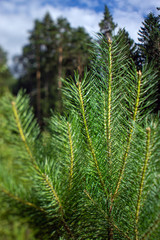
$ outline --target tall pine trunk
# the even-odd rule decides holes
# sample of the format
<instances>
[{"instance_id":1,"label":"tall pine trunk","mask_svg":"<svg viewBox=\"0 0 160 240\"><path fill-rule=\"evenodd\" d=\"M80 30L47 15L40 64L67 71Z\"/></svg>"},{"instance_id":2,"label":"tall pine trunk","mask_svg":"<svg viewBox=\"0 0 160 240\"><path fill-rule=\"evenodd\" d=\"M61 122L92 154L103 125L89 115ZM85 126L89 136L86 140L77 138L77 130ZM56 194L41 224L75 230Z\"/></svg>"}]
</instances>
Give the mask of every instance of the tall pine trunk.
<instances>
[{"instance_id":1,"label":"tall pine trunk","mask_svg":"<svg viewBox=\"0 0 160 240\"><path fill-rule=\"evenodd\" d=\"M37 116L39 124L41 124L41 79L40 64L40 59L38 53L37 55L37 69L36 74L37 90L37 97L36 101L37 109Z\"/></svg>"},{"instance_id":2,"label":"tall pine trunk","mask_svg":"<svg viewBox=\"0 0 160 240\"><path fill-rule=\"evenodd\" d=\"M62 70L63 54L63 47L61 46L59 46L58 51L58 109L61 113L62 109L62 102L61 104L62 98L61 94L62 82L61 80L62 76Z\"/></svg>"}]
</instances>

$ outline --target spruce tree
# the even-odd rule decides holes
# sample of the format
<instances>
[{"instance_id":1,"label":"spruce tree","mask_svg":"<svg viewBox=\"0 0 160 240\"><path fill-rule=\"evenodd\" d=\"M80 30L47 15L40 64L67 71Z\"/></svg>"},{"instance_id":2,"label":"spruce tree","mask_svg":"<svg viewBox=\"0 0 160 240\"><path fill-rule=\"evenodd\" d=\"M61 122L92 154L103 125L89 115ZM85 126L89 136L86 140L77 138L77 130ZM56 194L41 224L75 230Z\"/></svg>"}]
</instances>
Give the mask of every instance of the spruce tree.
<instances>
[{"instance_id":1,"label":"spruce tree","mask_svg":"<svg viewBox=\"0 0 160 240\"><path fill-rule=\"evenodd\" d=\"M137 71L133 61L127 57L127 49L120 36L108 41L105 37L100 39L94 47L92 55L92 64L90 72L84 74L83 78L76 73L74 77L63 81L63 94L65 98L65 105L66 111L64 116L53 115L49 121L48 133L43 137L29 105L29 98L20 91L16 100L11 103L6 101L6 107L10 117L9 128L14 136L12 140L17 153L14 158L19 167L15 168L13 175L9 175L2 164L0 169L1 187L1 197L9 203L8 207L10 212L26 219L31 226L36 229L35 234L38 239L84 239L107 240L121 239L137 240L148 239L153 240L158 239L160 233L159 192L160 181L159 176L159 160L160 134L159 121L156 117L151 115L152 107L152 102L147 101L148 96L154 96L152 85L148 84L148 79L152 79L152 84L156 76L150 65L144 65L142 71Z\"/></svg>"},{"instance_id":2,"label":"spruce tree","mask_svg":"<svg viewBox=\"0 0 160 240\"><path fill-rule=\"evenodd\" d=\"M160 58L160 51L159 47L160 43L160 16L156 16L152 13L149 13L142 24L143 25L140 29L138 34L139 36L138 40L139 40L140 43L138 44L140 51L143 62L147 57L149 61L153 60L155 57L155 60L159 60Z\"/></svg>"},{"instance_id":3,"label":"spruce tree","mask_svg":"<svg viewBox=\"0 0 160 240\"><path fill-rule=\"evenodd\" d=\"M129 34L124 27L123 29L120 28L117 33L116 35L120 35L124 42L124 44L128 45L126 47L128 46L128 57L132 59L133 59L133 60L137 66L137 68L139 64L138 63L138 57L139 57L138 53L138 49L135 42L134 41L129 35Z\"/></svg>"}]
</instances>

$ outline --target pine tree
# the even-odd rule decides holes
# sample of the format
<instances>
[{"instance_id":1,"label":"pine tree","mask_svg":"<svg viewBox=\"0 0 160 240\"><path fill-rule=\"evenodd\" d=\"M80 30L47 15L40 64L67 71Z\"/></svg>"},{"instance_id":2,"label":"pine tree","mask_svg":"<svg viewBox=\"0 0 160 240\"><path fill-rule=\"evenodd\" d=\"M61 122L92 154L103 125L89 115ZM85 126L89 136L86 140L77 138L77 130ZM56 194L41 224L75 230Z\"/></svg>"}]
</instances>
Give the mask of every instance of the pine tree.
<instances>
[{"instance_id":1,"label":"pine tree","mask_svg":"<svg viewBox=\"0 0 160 240\"><path fill-rule=\"evenodd\" d=\"M29 98L22 93L18 95L16 101L7 104L8 112L13 111L9 127L16 137L15 145L16 153L15 160L19 165L17 178L15 178L16 169L14 169L14 176L9 176L2 165L0 169L1 186L1 197L9 203L10 212L26 218L30 225L36 229L35 236L39 239L91 239L100 240L105 239L112 240L117 239L141 240L148 239L153 240L158 239L160 233L159 192L160 181L159 176L159 162L160 132L159 121L156 117L151 115L152 104L147 97L155 94L152 87L148 83L148 79L155 79L155 73L148 65L144 65L142 71L137 71L134 63L127 58L128 51L120 39L116 37L108 41L104 37L95 45L92 57L92 64L90 72L84 74L83 78L76 73L74 78L63 80L63 93L65 97L66 112L64 116L53 115L49 121L49 131L45 138L41 134L29 104Z\"/></svg>"},{"instance_id":2,"label":"pine tree","mask_svg":"<svg viewBox=\"0 0 160 240\"><path fill-rule=\"evenodd\" d=\"M58 84L57 80L55 76L57 72L57 66L56 62L57 60L55 42L54 42L56 37L57 31L56 23L53 21L49 13L46 13L42 22L43 27L42 31L43 37L43 49L42 53L43 57L42 56L43 61L43 65L42 72L44 82L42 88L42 92L43 100L41 104L42 104L42 113L43 117L47 117L49 116L50 108L54 109L56 105L58 100L57 97L57 90Z\"/></svg>"},{"instance_id":3,"label":"pine tree","mask_svg":"<svg viewBox=\"0 0 160 240\"><path fill-rule=\"evenodd\" d=\"M74 67L74 69L78 69L79 74L81 77L84 72L85 67L88 66L89 68L89 55L91 48L91 38L86 32L84 28L80 27L76 28L78 29L73 29L72 31L71 48L71 55L73 60L72 63Z\"/></svg>"},{"instance_id":4,"label":"pine tree","mask_svg":"<svg viewBox=\"0 0 160 240\"><path fill-rule=\"evenodd\" d=\"M68 21L64 18L59 18L54 22L48 12L42 20L36 20L34 27L30 32L28 44L23 47L23 52L21 56L15 58L16 72L20 73L14 93L18 90L22 88L26 89L31 96L33 105L36 111L36 115L42 122L42 116L47 118L50 114L50 109L62 111L62 96L61 92L62 84L61 78L75 75L73 71L79 68L81 72L85 64L88 64L89 52L85 45L90 43L90 38L83 28L75 29L71 27Z\"/></svg>"},{"instance_id":5,"label":"pine tree","mask_svg":"<svg viewBox=\"0 0 160 240\"><path fill-rule=\"evenodd\" d=\"M33 30L29 32L29 43L23 47L23 52L22 56L16 58L17 61L18 69L20 69L20 78L15 89L18 88L18 89L23 88L27 90L27 93L30 93L32 97L33 95L33 100L35 107L36 117L37 117L40 124L41 124L42 116L42 110L41 106L42 98L42 88L44 80L42 71L43 67L43 47L44 43L43 32L43 27L42 22L38 21L40 20L35 20Z\"/></svg>"},{"instance_id":6,"label":"pine tree","mask_svg":"<svg viewBox=\"0 0 160 240\"><path fill-rule=\"evenodd\" d=\"M115 24L111 15L107 6L106 4L105 6L104 15L103 20L99 23L100 31L107 39L112 39L113 32L117 26L117 24Z\"/></svg>"}]
</instances>

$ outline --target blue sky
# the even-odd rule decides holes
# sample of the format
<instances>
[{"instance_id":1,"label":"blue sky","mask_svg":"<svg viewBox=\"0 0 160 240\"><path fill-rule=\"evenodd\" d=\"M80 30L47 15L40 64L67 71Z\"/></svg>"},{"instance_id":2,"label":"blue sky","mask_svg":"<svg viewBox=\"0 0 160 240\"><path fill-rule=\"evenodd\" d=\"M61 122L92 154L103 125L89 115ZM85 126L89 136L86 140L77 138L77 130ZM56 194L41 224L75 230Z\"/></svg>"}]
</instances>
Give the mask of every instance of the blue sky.
<instances>
[{"instance_id":1,"label":"blue sky","mask_svg":"<svg viewBox=\"0 0 160 240\"><path fill-rule=\"evenodd\" d=\"M28 33L33 27L33 21L36 19L41 19L48 10L54 20L61 16L67 18L73 28L74 27L83 26L90 35L94 35L94 33L99 31L98 23L100 22L103 17L104 5L107 5L113 17L114 22L118 23L118 27L125 27L126 29L134 40L137 41L137 33L141 25L144 18L149 12L155 12L153 13L158 14L156 7L160 6L160 0L45 0L0 0L0 45L8 52L9 62L11 65L11 60L13 56L21 53L22 46L27 43Z\"/></svg>"}]
</instances>

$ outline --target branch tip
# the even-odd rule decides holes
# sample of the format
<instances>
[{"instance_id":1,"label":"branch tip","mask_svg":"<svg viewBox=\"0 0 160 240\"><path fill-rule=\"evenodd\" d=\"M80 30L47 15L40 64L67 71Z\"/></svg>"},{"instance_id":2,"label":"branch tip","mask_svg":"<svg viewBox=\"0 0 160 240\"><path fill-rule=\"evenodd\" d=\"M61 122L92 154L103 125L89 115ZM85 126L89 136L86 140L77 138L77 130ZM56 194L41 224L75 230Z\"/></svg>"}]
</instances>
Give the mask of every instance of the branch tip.
<instances>
[{"instance_id":1,"label":"branch tip","mask_svg":"<svg viewBox=\"0 0 160 240\"><path fill-rule=\"evenodd\" d=\"M111 44L112 44L112 41L110 37L108 39L108 43Z\"/></svg>"},{"instance_id":2,"label":"branch tip","mask_svg":"<svg viewBox=\"0 0 160 240\"><path fill-rule=\"evenodd\" d=\"M146 130L147 132L151 132L151 128L149 127L147 127Z\"/></svg>"},{"instance_id":3,"label":"branch tip","mask_svg":"<svg viewBox=\"0 0 160 240\"><path fill-rule=\"evenodd\" d=\"M138 76L141 77L142 75L142 73L140 69L138 72Z\"/></svg>"}]
</instances>

